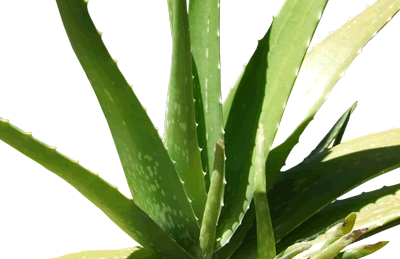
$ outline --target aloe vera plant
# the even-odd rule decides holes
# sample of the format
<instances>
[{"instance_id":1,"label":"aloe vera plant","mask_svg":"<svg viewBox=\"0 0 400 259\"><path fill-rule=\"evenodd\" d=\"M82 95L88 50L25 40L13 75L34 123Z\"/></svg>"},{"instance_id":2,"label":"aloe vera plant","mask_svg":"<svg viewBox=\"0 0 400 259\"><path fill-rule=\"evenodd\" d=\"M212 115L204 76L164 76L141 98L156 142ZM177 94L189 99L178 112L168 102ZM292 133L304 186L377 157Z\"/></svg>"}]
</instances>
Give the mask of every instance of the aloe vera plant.
<instances>
[{"instance_id":1,"label":"aloe vera plant","mask_svg":"<svg viewBox=\"0 0 400 259\"><path fill-rule=\"evenodd\" d=\"M399 129L369 135L339 144L356 103L338 112L339 116L330 119L328 130L321 135L310 155L304 154L305 161L284 172L278 173L299 137L345 69L363 46L399 10L399 1L380 1L352 20L351 31L345 29L341 36L334 33L305 56L308 45L299 42L309 43L322 15L327 1L287 1L271 25L271 29L261 41L238 81L222 105L220 89L218 19L206 19L209 12L211 17L219 17L218 2L213 2L209 6L191 1L187 17L182 1L170 1L169 5L173 44L171 74L167 105L166 124L163 144L141 104L134 95L136 85L129 87L104 47L100 36L90 20L85 1L56 1L71 44L92 85L109 126L134 200L128 199L104 180L65 156L15 127L3 118L0 122L0 139L64 179L91 201L124 231L144 248L79 253L60 258L127 258L202 258L212 256L216 258L257 258L275 258L289 258L302 249L306 257L309 250L313 258L331 258L349 244L342 241L344 235L355 237L372 234L397 222L399 217L395 193L400 188L395 186L342 201L330 202L362 183L399 166ZM304 99L297 100L296 108L305 112L297 117L301 129L275 148L272 144L280 126L270 127L280 123L292 87L311 89ZM342 258L359 256L375 249L366 248L337 255ZM343 220L350 218L354 225L339 235L337 230ZM321 99L309 112L309 104L311 93ZM382 210L384 217L377 218L368 216ZM317 239L306 239L316 233L321 233ZM215 32L209 37L201 36L203 32ZM337 48L348 37L353 40ZM322 63L325 58L333 58L326 64ZM295 241L305 238L307 242L299 243ZM373 248L379 248L386 243L380 243ZM319 73L333 70L331 74Z\"/></svg>"}]
</instances>

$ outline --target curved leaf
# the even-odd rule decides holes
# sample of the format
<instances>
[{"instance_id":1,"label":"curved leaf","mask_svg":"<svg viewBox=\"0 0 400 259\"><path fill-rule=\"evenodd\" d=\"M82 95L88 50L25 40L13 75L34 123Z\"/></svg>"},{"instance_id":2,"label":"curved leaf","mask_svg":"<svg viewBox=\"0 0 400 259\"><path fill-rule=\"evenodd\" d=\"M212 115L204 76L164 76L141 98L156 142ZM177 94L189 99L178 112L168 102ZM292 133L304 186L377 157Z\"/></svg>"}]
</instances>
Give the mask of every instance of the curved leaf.
<instances>
[{"instance_id":1,"label":"curved leaf","mask_svg":"<svg viewBox=\"0 0 400 259\"><path fill-rule=\"evenodd\" d=\"M393 129L388 131L372 134L342 143L326 151L314 156L298 165L278 175L273 188L268 194L268 198L276 243L280 241L283 237L309 218L328 205L336 198L365 182L375 177L400 167L400 129ZM231 258L239 258L239 254L253 253L257 250L256 233L256 228L254 224L247 233L241 246ZM277 250L279 254L284 247ZM346 215L351 212L346 211Z\"/></svg>"},{"instance_id":2,"label":"curved leaf","mask_svg":"<svg viewBox=\"0 0 400 259\"><path fill-rule=\"evenodd\" d=\"M107 121L118 153L135 203L151 217L161 228L179 244L193 255L198 243L199 226L181 181L157 131L130 86L117 67L116 62L112 59L105 46L89 15L87 7L87 1L77 0L57 0L58 8L66 31L72 47L92 86Z\"/></svg>"},{"instance_id":3,"label":"curved leaf","mask_svg":"<svg viewBox=\"0 0 400 259\"><path fill-rule=\"evenodd\" d=\"M357 213L357 219L354 228L361 228L368 227L368 232L362 237L364 238L369 236L377 230L384 228L390 224L400 219L400 184L391 186L386 187L342 200L337 200L326 207L303 223L291 234L284 238L277 245L277 250L281 250L288 245L299 240L308 240L314 246L320 246L328 237L333 229L337 226L339 221L349 212L354 211Z\"/></svg>"},{"instance_id":4,"label":"curved leaf","mask_svg":"<svg viewBox=\"0 0 400 259\"><path fill-rule=\"evenodd\" d=\"M333 201L336 198L370 179L392 170L400 166L400 129L393 129L391 130L369 135L345 142L332 148L327 151L314 156L300 164L280 174L277 178L273 188L268 194L269 199L271 206L271 212L277 243L284 236L300 224Z\"/></svg>"},{"instance_id":5,"label":"curved leaf","mask_svg":"<svg viewBox=\"0 0 400 259\"><path fill-rule=\"evenodd\" d=\"M390 242L386 241L382 241L375 244L369 245L364 245L350 249L347 250L339 254L335 257L332 259L358 259L373 253L385 246L385 245Z\"/></svg>"},{"instance_id":6,"label":"curved leaf","mask_svg":"<svg viewBox=\"0 0 400 259\"><path fill-rule=\"evenodd\" d=\"M82 167L78 162L71 159L56 151L56 147L51 147L43 143L32 137L32 133L23 131L12 125L6 120L0 118L0 139L20 152L35 161L67 182L71 185L101 210L119 227L126 233L136 241L160 257L173 256L181 255L183 259L191 257L181 248L142 210L131 200L118 191L117 187L110 184L96 174Z\"/></svg>"},{"instance_id":7,"label":"curved leaf","mask_svg":"<svg viewBox=\"0 0 400 259\"><path fill-rule=\"evenodd\" d=\"M306 250L308 250L311 246L312 245L306 242L302 242L304 243L297 243L289 247L280 253L276 258L277 259L291 259L295 257L297 255L301 253Z\"/></svg>"},{"instance_id":8,"label":"curved leaf","mask_svg":"<svg viewBox=\"0 0 400 259\"><path fill-rule=\"evenodd\" d=\"M357 16L351 19L345 24L337 30L333 32L325 39L311 48L311 49L306 55L294 87L294 91L304 94L301 99L289 99L282 121L282 127L285 127L286 121L290 119L292 125L297 125L287 139L281 144L273 149L267 160L267 171L271 171L274 175L269 175L273 181L279 173L294 146L299 142L299 138L307 126L313 119L316 113L322 105L337 82L343 76L344 72L361 50L386 24L400 9L400 1L396 0L379 0Z\"/></svg>"}]
</instances>

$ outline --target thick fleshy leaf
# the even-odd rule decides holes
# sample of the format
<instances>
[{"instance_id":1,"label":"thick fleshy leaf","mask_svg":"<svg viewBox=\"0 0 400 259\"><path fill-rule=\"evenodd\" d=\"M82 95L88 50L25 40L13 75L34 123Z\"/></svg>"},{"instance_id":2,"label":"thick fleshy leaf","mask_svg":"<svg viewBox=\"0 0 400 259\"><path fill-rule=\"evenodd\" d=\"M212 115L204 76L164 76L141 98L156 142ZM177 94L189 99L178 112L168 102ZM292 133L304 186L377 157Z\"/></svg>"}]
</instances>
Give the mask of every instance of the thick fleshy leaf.
<instances>
[{"instance_id":1,"label":"thick fleshy leaf","mask_svg":"<svg viewBox=\"0 0 400 259\"><path fill-rule=\"evenodd\" d=\"M200 232L200 251L199 258L211 259L213 251L215 240L216 227L218 223L218 219L220 215L221 208L223 205L223 201L225 182L225 170L224 166L225 162L223 141L219 139L216 145L215 158L213 162L214 164L213 171L210 188L208 195L206 206L204 213L204 217Z\"/></svg>"},{"instance_id":2,"label":"thick fleshy leaf","mask_svg":"<svg viewBox=\"0 0 400 259\"><path fill-rule=\"evenodd\" d=\"M206 175L206 188L207 192L212 175L215 147L215 143L220 139L224 140L224 132L223 128L221 86L220 61L220 0L206 0L200 1L191 0L189 3L189 13L190 35L193 57L195 64L193 70L193 74L196 78L201 96L195 96L197 117L201 116L202 120L198 121L198 124L205 124L198 128L199 140L200 147L202 148L202 158L203 170L209 175Z\"/></svg>"},{"instance_id":3,"label":"thick fleshy leaf","mask_svg":"<svg viewBox=\"0 0 400 259\"><path fill-rule=\"evenodd\" d=\"M300 164L280 174L276 180L274 187L268 194L271 207L271 213L277 242L284 236L300 224L332 202L336 198L370 179L392 170L400 166L400 129L393 129L388 131L372 134L348 141L312 157Z\"/></svg>"},{"instance_id":4,"label":"thick fleshy leaf","mask_svg":"<svg viewBox=\"0 0 400 259\"><path fill-rule=\"evenodd\" d=\"M294 91L298 92L301 98L297 99L290 98L281 123L283 128L286 124L286 120L290 120L290 125L297 125L289 136L283 143L276 147L271 151L266 164L267 171L272 172L266 177L272 177L272 181L278 175L293 147L299 142L299 138L307 126L313 119L316 113L322 105L337 82L344 74L344 72L361 50L392 17L397 13L400 8L400 1L396 0L380 0L368 7L362 13L351 19L339 29L333 32L325 39L311 48L305 58L294 87Z\"/></svg>"},{"instance_id":5,"label":"thick fleshy leaf","mask_svg":"<svg viewBox=\"0 0 400 259\"><path fill-rule=\"evenodd\" d=\"M264 129L262 124L260 124L256 134L255 163L254 192L254 201L256 214L257 230L257 242L258 244L257 249L258 259L272 259L276 257L275 243L273 229L271 221L267 195L265 169L265 163L266 159L265 155L264 136Z\"/></svg>"},{"instance_id":6,"label":"thick fleshy leaf","mask_svg":"<svg viewBox=\"0 0 400 259\"><path fill-rule=\"evenodd\" d=\"M400 167L400 129L393 129L388 131L372 134L355 139L347 141L319 154L280 174L275 181L273 189L268 194L268 198L276 243L280 241L283 237L313 215L328 205L335 199L363 183L375 177ZM238 258L237 255L251 253L257 250L256 233L256 228L254 224L247 233L241 246L232 258Z\"/></svg>"},{"instance_id":7,"label":"thick fleshy leaf","mask_svg":"<svg viewBox=\"0 0 400 259\"><path fill-rule=\"evenodd\" d=\"M215 254L217 258L229 258L236 250L242 243L244 238L245 238L246 234L252 226L256 224L255 218L254 199L253 199L250 205L249 209L245 215L240 225L237 229L235 233L227 244L217 251ZM255 251L255 255L257 256L257 251Z\"/></svg>"},{"instance_id":8,"label":"thick fleshy leaf","mask_svg":"<svg viewBox=\"0 0 400 259\"><path fill-rule=\"evenodd\" d=\"M309 258L312 259L330 259L339 254L341 250L352 243L367 231L366 227L365 229L361 229L355 230L348 234L347 234L339 239L316 255L312 257Z\"/></svg>"},{"instance_id":9,"label":"thick fleshy leaf","mask_svg":"<svg viewBox=\"0 0 400 259\"><path fill-rule=\"evenodd\" d=\"M56 258L51 259L84 259L88 258L93 259L103 259L107 258L120 259L157 259L157 257L152 254L148 251L142 247L133 247L129 248L115 250L104 250L88 251L84 251L76 253L67 254Z\"/></svg>"},{"instance_id":10,"label":"thick fleshy leaf","mask_svg":"<svg viewBox=\"0 0 400 259\"><path fill-rule=\"evenodd\" d=\"M309 156L304 159L306 159L317 154L326 150L332 142L334 139L335 141L333 147L339 144L340 144L343 135L351 114L355 108L357 104L357 102L355 102L339 119L332 128L318 145L310 154Z\"/></svg>"},{"instance_id":11,"label":"thick fleshy leaf","mask_svg":"<svg viewBox=\"0 0 400 259\"><path fill-rule=\"evenodd\" d=\"M311 258L315 256L343 236L351 232L352 231L356 220L357 215L354 211L345 218L343 222L336 227L333 232L328 235L326 240L320 248L308 254L309 255L306 256Z\"/></svg>"},{"instance_id":12,"label":"thick fleshy leaf","mask_svg":"<svg viewBox=\"0 0 400 259\"><path fill-rule=\"evenodd\" d=\"M368 245L364 245L350 249L347 250L341 253L340 253L335 257L332 259L358 259L373 253L385 246L390 241L382 241L375 244Z\"/></svg>"},{"instance_id":13,"label":"thick fleshy leaf","mask_svg":"<svg viewBox=\"0 0 400 259\"><path fill-rule=\"evenodd\" d=\"M327 0L308 1L304 0L296 1L288 0L284 5L280 12L274 19L269 30L259 42L257 47L241 78L237 88L229 114L223 115L228 117L225 129L226 157L227 157L226 172L227 183L225 191L225 205L222 210L217 232L216 250L225 245L236 230L248 209L253 196L254 176L254 163L255 133L259 124L263 124L264 130L265 161L273 141L288 98L295 81L302 62L310 42L326 4ZM303 30L297 30L299 25Z\"/></svg>"},{"instance_id":14,"label":"thick fleshy leaf","mask_svg":"<svg viewBox=\"0 0 400 259\"><path fill-rule=\"evenodd\" d=\"M186 4L186 1L173 1L173 27L172 40L173 44L171 68L170 79L168 91L165 121L164 140L164 144L167 149L169 154L182 181L186 193L191 202L191 205L199 222L199 227L201 224L207 197L204 182L204 176L201 163L200 152L198 144L195 117L193 94L192 69L191 67L192 59L192 55L190 47L189 26Z\"/></svg>"},{"instance_id":15,"label":"thick fleshy leaf","mask_svg":"<svg viewBox=\"0 0 400 259\"><path fill-rule=\"evenodd\" d=\"M180 255L183 259L191 257L170 237L143 211L130 199L127 198L118 191L117 187L110 184L96 174L84 168L76 161L70 159L57 151L55 147L51 147L43 143L32 137L32 133L23 131L12 125L6 120L0 118L0 139L20 152L43 166L47 169L63 179L71 185L101 210L119 227L132 238L160 258Z\"/></svg>"},{"instance_id":16,"label":"thick fleshy leaf","mask_svg":"<svg viewBox=\"0 0 400 259\"><path fill-rule=\"evenodd\" d=\"M327 134L317 146L304 160L326 150L332 142L334 139L335 141L336 142L332 145L335 146L340 143L341 140L344 132L349 120L351 114L355 108L357 104L357 102L355 102L338 120L335 124ZM275 179L276 174L272 172L269 176L267 183L267 191L271 190L273 185L274 184L269 181L274 181ZM271 170L276 170L276 167L275 169L268 166L268 161L267 163L267 168Z\"/></svg>"},{"instance_id":17,"label":"thick fleshy leaf","mask_svg":"<svg viewBox=\"0 0 400 259\"><path fill-rule=\"evenodd\" d=\"M308 250L311 246L312 245L306 242L302 242L304 243L297 243L289 247L280 253L276 258L277 259L291 259L295 257L297 255L301 253L306 250Z\"/></svg>"},{"instance_id":18,"label":"thick fleshy leaf","mask_svg":"<svg viewBox=\"0 0 400 259\"><path fill-rule=\"evenodd\" d=\"M361 228L368 227L368 232L362 237L367 237L372 234L376 234L381 229L387 229L389 225L393 226L397 225L400 218L400 184L384 187L380 189L362 194L342 200L337 200L329 205L296 228L292 233L281 240L277 245L278 252L288 245L302 239L313 239L309 242L314 246L320 246L329 236L337 226L339 221L349 212L354 211L357 213L357 219L354 228ZM318 233L317 237L311 237Z\"/></svg>"},{"instance_id":19,"label":"thick fleshy leaf","mask_svg":"<svg viewBox=\"0 0 400 259\"><path fill-rule=\"evenodd\" d=\"M322 250L324 249L334 242L340 238L344 235L350 233L350 231L352 231L356 220L357 214L353 212L347 216L342 224L340 224L330 236L324 244L320 249Z\"/></svg>"},{"instance_id":20,"label":"thick fleshy leaf","mask_svg":"<svg viewBox=\"0 0 400 259\"><path fill-rule=\"evenodd\" d=\"M199 229L196 218L181 181L172 161L167 152L156 129L128 83L119 70L116 63L111 57L106 48L88 13L87 1L77 0L57 0L58 7L64 26L73 49L90 82L99 102L108 124L118 153L135 203L143 210L169 235L193 255L197 246Z\"/></svg>"}]
</instances>

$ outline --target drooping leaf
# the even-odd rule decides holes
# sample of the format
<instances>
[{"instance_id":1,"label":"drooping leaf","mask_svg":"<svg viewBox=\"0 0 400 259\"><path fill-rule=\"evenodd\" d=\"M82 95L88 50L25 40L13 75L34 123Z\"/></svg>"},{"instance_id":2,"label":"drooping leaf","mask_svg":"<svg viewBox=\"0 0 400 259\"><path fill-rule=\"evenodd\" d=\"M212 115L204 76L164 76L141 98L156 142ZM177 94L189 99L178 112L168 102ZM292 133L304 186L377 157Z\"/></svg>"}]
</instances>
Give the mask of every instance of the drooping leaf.
<instances>
[{"instance_id":1,"label":"drooping leaf","mask_svg":"<svg viewBox=\"0 0 400 259\"><path fill-rule=\"evenodd\" d=\"M135 203L143 210L171 237L193 255L197 246L199 229L196 218L175 167L165 148L157 131L130 86L119 70L116 63L111 57L104 44L89 15L86 1L76 0L57 0L58 8L66 31L72 47L92 86L107 121Z\"/></svg>"},{"instance_id":2,"label":"drooping leaf","mask_svg":"<svg viewBox=\"0 0 400 259\"><path fill-rule=\"evenodd\" d=\"M192 70L191 66L192 58L189 33L189 25L186 5L186 1L173 1L173 27L172 40L173 44L171 68L170 79L168 91L165 121L164 139L164 143L179 175L186 193L197 218L200 227L201 224L207 197L204 182L204 176L201 163L200 152L197 139L197 131L195 121L195 114L193 96Z\"/></svg>"},{"instance_id":3,"label":"drooping leaf","mask_svg":"<svg viewBox=\"0 0 400 259\"><path fill-rule=\"evenodd\" d=\"M168 256L182 256L182 258L190 258L190 256L170 237L142 210L131 200L118 191L117 187L110 184L96 174L84 168L76 161L70 159L57 151L55 147L51 147L32 137L32 133L23 131L12 125L6 120L0 118L0 139L26 156L30 158L58 176L67 182L77 190L108 216L115 224L136 241L151 252L160 258Z\"/></svg>"}]
</instances>

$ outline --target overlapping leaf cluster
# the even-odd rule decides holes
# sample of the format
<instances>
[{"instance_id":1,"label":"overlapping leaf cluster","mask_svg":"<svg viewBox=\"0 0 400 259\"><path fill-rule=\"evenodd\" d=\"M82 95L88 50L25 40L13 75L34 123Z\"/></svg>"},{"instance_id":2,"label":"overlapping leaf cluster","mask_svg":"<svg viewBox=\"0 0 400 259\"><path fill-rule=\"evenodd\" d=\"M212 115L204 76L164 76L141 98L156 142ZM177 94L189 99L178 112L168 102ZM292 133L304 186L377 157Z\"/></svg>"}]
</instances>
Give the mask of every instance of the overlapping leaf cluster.
<instances>
[{"instance_id":1,"label":"overlapping leaf cluster","mask_svg":"<svg viewBox=\"0 0 400 259\"><path fill-rule=\"evenodd\" d=\"M287 0L264 36L258 43L256 50L223 104L221 99L220 48L220 0L189 1L189 13L185 1L168 0L173 48L166 112L164 141L163 142L143 107L108 52L88 13L86 0L57 0L59 11L71 45L93 88L109 125L133 198L128 200L113 186L82 166L12 125L6 120L0 118L0 139L64 179L97 206L141 246L130 250L85 252L63 256L59 258L251 258L306 258L317 259L340 258L360 258L382 248L387 242L340 251L361 236L371 235L400 221L400 204L397 199L399 185L386 188L341 201L332 202L338 197L366 181L400 166L400 129L395 129L340 143L356 102L350 107L303 162L285 172L280 172L289 154L335 84L360 50L400 9L400 0L379 0L306 53L328 0ZM303 113L291 135L278 147L271 149L293 86L308 88L303 100L292 100ZM320 233L316 239L311 237L316 233Z\"/></svg>"}]
</instances>

